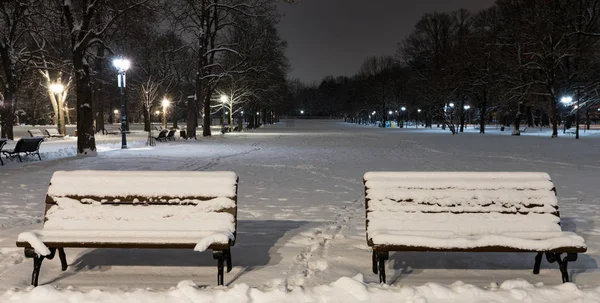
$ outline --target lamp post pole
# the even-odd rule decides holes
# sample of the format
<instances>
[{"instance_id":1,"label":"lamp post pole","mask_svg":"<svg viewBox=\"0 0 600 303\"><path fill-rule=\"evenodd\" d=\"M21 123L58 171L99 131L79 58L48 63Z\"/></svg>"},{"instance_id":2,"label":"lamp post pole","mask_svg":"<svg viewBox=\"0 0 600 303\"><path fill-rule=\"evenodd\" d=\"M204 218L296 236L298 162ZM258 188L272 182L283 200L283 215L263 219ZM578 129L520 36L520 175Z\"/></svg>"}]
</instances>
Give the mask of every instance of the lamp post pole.
<instances>
[{"instance_id":1,"label":"lamp post pole","mask_svg":"<svg viewBox=\"0 0 600 303\"><path fill-rule=\"evenodd\" d=\"M578 88L577 95L576 114L576 134L575 139L579 139L580 135L580 88Z\"/></svg>"},{"instance_id":2,"label":"lamp post pole","mask_svg":"<svg viewBox=\"0 0 600 303\"><path fill-rule=\"evenodd\" d=\"M127 149L126 132L126 120L125 99L125 71L121 71L119 72L120 82L119 80L120 86L121 110L121 123L122 143L122 149Z\"/></svg>"},{"instance_id":3,"label":"lamp post pole","mask_svg":"<svg viewBox=\"0 0 600 303\"><path fill-rule=\"evenodd\" d=\"M167 107L169 106L170 102L169 100L165 98L162 102L163 112L162 126L165 130L167 124L166 117Z\"/></svg>"},{"instance_id":4,"label":"lamp post pole","mask_svg":"<svg viewBox=\"0 0 600 303\"><path fill-rule=\"evenodd\" d=\"M126 86L126 72L130 66L130 60L120 58L113 61L113 65L117 68L118 72L118 85L120 89L121 107L121 122L122 144L122 149L127 149L126 132L127 125L126 110L125 88Z\"/></svg>"}]
</instances>

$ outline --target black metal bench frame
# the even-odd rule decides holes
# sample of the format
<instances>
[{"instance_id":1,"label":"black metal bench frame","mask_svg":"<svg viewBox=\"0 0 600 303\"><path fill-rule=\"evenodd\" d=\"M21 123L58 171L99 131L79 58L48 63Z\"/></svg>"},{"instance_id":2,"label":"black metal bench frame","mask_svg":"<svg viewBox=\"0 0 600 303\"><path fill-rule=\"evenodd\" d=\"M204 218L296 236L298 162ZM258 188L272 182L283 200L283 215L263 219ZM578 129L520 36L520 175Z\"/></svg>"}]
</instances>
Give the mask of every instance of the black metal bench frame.
<instances>
[{"instance_id":1,"label":"black metal bench frame","mask_svg":"<svg viewBox=\"0 0 600 303\"><path fill-rule=\"evenodd\" d=\"M164 129L160 131L157 137L154 137L154 139L160 142L165 142L167 140L167 136L169 131L166 129Z\"/></svg>"},{"instance_id":2,"label":"black metal bench frame","mask_svg":"<svg viewBox=\"0 0 600 303\"><path fill-rule=\"evenodd\" d=\"M19 162L22 162L21 154L24 154L24 156L37 155L40 161L42 160L39 151L41 144L45 139L41 137L35 137L33 138L21 138L17 143L13 151L1 151L2 154L5 154L6 157L15 158L15 157L19 159ZM21 146L25 145L25 147Z\"/></svg>"},{"instance_id":3,"label":"black metal bench frame","mask_svg":"<svg viewBox=\"0 0 600 303\"><path fill-rule=\"evenodd\" d=\"M386 278L385 263L389 258L389 252L494 252L498 253L503 252L520 252L531 253L536 251L523 250L519 250L506 247L485 247L470 249L437 249L425 247L391 246L373 246L372 259L372 272L379 275L380 283L387 283ZM545 254L548 263L558 263L561 274L563 283L571 282L568 272L568 263L576 261L578 257L578 253L582 253L587 250L579 250L572 248L565 248L563 249L558 249L546 252L536 252L533 270L534 275L539 274L542 259ZM564 252L567 256L560 257Z\"/></svg>"},{"instance_id":4,"label":"black metal bench frame","mask_svg":"<svg viewBox=\"0 0 600 303\"><path fill-rule=\"evenodd\" d=\"M3 166L4 165L1 155L2 148L7 144L7 139L0 139L0 164Z\"/></svg>"},{"instance_id":5,"label":"black metal bench frame","mask_svg":"<svg viewBox=\"0 0 600 303\"><path fill-rule=\"evenodd\" d=\"M55 256L56 251L58 251L62 271L68 270L68 264L66 258L65 248L108 248L131 249L193 249L195 245L170 244L158 243L74 243L45 243L49 248L50 254L46 256L38 255L32 247L27 242L17 242L17 247L24 247L24 254L26 258L32 258L34 266L32 274L31 285L38 286L38 282L42 263L44 259L52 260ZM224 281L225 265L228 274L232 269L232 260L230 247L233 246L233 242L227 245L212 245L207 249L211 249L213 254L213 259L217 260L217 282L219 286L224 285Z\"/></svg>"}]
</instances>

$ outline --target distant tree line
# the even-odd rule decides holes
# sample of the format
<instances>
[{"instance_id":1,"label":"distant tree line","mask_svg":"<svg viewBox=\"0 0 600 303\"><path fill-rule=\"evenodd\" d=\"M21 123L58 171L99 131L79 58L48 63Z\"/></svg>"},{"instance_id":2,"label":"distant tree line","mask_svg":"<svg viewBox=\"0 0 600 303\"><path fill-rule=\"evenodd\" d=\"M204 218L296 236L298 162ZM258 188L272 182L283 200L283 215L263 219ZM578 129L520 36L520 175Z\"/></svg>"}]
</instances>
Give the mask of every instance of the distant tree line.
<instances>
[{"instance_id":1,"label":"distant tree line","mask_svg":"<svg viewBox=\"0 0 600 303\"><path fill-rule=\"evenodd\" d=\"M120 105L116 71L112 64L113 59L121 57L131 60L131 68L126 72L127 122L142 121L148 131L157 111L162 111L161 100L169 99L169 119L177 125L177 121L186 121L188 137L196 138L196 127L211 124L213 116L227 110L231 118L246 119L251 127L274 121L288 94L286 78L288 63L285 54L286 42L281 39L276 28L279 18L275 2L268 0L77 0L0 0L0 115L1 137L13 139L13 127L16 122L32 124L54 124L64 134L65 124L76 120L78 135L78 152L84 154L95 151L95 134L105 130L105 123L116 122ZM202 136L211 136L210 127L204 127Z\"/></svg>"},{"instance_id":2,"label":"distant tree line","mask_svg":"<svg viewBox=\"0 0 600 303\"><path fill-rule=\"evenodd\" d=\"M399 43L396 55L367 58L358 73L351 77L327 77L319 84L307 85L298 81L290 81L290 98L293 102L289 113L297 115L300 109L312 115L344 115L347 121L362 123L378 121L385 127L387 121L408 119L417 120L428 126L437 124L455 133L462 131L467 120L478 123L480 133L485 133L486 125L493 122L513 126L513 135L519 135L522 127L551 126L553 138L558 135L559 123L572 124L578 108L582 123L589 124L599 116L600 95L598 78L600 74L599 40L600 36L600 0L498 0L493 7L474 13L464 9L449 13L429 12L418 21L412 34Z\"/></svg>"}]
</instances>

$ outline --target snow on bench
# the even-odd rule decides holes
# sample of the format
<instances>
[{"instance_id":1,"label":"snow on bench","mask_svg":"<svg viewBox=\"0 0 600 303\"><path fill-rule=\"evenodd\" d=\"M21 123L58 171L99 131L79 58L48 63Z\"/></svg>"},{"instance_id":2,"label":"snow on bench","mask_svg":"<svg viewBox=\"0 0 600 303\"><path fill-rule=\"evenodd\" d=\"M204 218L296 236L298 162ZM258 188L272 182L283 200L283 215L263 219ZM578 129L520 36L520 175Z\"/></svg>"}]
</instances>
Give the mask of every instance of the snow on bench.
<instances>
[{"instance_id":1,"label":"snow on bench","mask_svg":"<svg viewBox=\"0 0 600 303\"><path fill-rule=\"evenodd\" d=\"M534 274L538 273L541 260L544 252L549 262L559 262L564 283L568 281L567 262L576 260L577 253L586 252L586 245L581 237L571 232L562 231L561 227L555 188L547 173L496 172L368 172L364 177L366 206L367 242L373 249L373 272L379 273L381 282L385 284L385 263L391 251L497 252L537 252L534 267ZM559 258L561 253L568 253L564 259Z\"/></svg>"},{"instance_id":2,"label":"snow on bench","mask_svg":"<svg viewBox=\"0 0 600 303\"><path fill-rule=\"evenodd\" d=\"M227 261L228 273L231 269L230 247L235 244L237 221L237 175L231 172L103 171L56 171L52 177L46 198L46 208L43 229L22 233L18 236L17 247L25 247L25 255L34 259L33 285L37 285L40 264L44 258L52 259L57 248L64 271L67 267L64 252L65 247L108 248L186 248L198 251L213 250L213 255L218 261L218 284L223 285L223 264Z\"/></svg>"}]
</instances>

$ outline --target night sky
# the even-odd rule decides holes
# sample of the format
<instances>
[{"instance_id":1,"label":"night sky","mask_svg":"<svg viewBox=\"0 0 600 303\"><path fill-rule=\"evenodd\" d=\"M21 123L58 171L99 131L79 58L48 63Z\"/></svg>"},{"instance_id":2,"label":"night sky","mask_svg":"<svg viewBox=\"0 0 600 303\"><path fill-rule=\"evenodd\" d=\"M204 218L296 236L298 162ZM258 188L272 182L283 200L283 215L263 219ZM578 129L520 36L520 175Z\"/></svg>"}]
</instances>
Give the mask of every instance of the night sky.
<instances>
[{"instance_id":1,"label":"night sky","mask_svg":"<svg viewBox=\"0 0 600 303\"><path fill-rule=\"evenodd\" d=\"M494 0L416 0L412 1L396 0L300 0L299 4L291 5L280 4L280 10L283 15L280 26L281 37L289 42L287 53L291 66L290 78L298 78L305 82L319 81L327 75L353 75L367 56L376 55L395 54L398 42L411 33L416 23L424 13L436 10L442 12L465 8L475 12L493 5Z\"/></svg>"}]
</instances>

